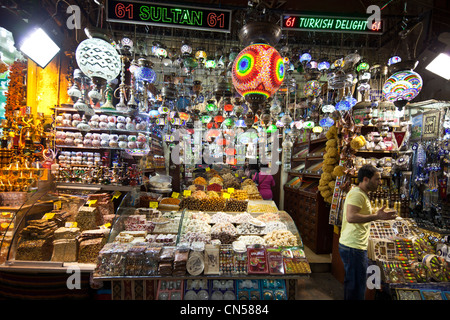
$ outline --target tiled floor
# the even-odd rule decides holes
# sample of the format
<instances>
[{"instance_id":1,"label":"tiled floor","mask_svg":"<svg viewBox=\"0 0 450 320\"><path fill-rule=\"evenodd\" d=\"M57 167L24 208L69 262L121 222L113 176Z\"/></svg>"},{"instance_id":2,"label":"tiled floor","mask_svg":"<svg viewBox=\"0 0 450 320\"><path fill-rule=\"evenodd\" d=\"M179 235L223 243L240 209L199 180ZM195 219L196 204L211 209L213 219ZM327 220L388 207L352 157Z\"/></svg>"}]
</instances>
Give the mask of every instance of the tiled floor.
<instances>
[{"instance_id":1,"label":"tiled floor","mask_svg":"<svg viewBox=\"0 0 450 320\"><path fill-rule=\"evenodd\" d=\"M312 274L308 277L303 278L297 281L296 294L296 300L343 300L343 285L331 273L331 254L316 254L307 247L305 247L305 253L312 270Z\"/></svg>"},{"instance_id":2,"label":"tiled floor","mask_svg":"<svg viewBox=\"0 0 450 320\"><path fill-rule=\"evenodd\" d=\"M313 272L309 278L304 278L297 281L296 296L296 300L343 300L343 286L331 273L327 272L315 273Z\"/></svg>"}]
</instances>

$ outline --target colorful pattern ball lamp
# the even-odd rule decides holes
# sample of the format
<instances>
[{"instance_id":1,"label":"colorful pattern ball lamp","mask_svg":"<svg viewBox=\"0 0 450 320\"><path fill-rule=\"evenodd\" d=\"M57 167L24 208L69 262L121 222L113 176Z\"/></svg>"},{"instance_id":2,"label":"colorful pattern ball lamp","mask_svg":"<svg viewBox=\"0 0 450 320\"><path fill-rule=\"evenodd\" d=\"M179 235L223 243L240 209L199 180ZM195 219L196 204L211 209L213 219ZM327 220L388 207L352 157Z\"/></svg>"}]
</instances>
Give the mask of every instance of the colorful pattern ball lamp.
<instances>
[{"instance_id":1,"label":"colorful pattern ball lamp","mask_svg":"<svg viewBox=\"0 0 450 320\"><path fill-rule=\"evenodd\" d=\"M253 102L251 108L255 114L259 107L259 103L274 95L282 84L285 76L285 65L281 56L275 48L267 44L251 44L240 52L234 61L232 69L232 81L236 91L244 97L248 101Z\"/></svg>"},{"instance_id":2,"label":"colorful pattern ball lamp","mask_svg":"<svg viewBox=\"0 0 450 320\"><path fill-rule=\"evenodd\" d=\"M417 73L411 70L403 70L405 71L400 71L393 74L387 79L383 87L383 93L386 99L387 100L394 103L399 109L403 108L407 103L415 98L420 92L423 86L423 82L421 76Z\"/></svg>"}]
</instances>

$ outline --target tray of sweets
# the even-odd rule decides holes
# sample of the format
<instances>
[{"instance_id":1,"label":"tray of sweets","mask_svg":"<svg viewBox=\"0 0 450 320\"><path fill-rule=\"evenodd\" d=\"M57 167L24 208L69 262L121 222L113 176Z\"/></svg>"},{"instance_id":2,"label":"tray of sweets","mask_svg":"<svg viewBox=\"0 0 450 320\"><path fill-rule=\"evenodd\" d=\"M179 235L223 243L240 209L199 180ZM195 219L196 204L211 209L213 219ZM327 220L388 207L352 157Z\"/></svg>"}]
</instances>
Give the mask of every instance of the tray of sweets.
<instances>
[{"instance_id":1,"label":"tray of sweets","mask_svg":"<svg viewBox=\"0 0 450 320\"><path fill-rule=\"evenodd\" d=\"M284 280L280 279L271 280L267 279L263 279L265 280L260 280L260 283L262 295L262 299L265 300L287 300L286 285Z\"/></svg>"},{"instance_id":2,"label":"tray of sweets","mask_svg":"<svg viewBox=\"0 0 450 320\"><path fill-rule=\"evenodd\" d=\"M209 286L210 300L236 300L236 294L235 281L233 280L209 280Z\"/></svg>"},{"instance_id":3,"label":"tray of sweets","mask_svg":"<svg viewBox=\"0 0 450 320\"><path fill-rule=\"evenodd\" d=\"M261 300L261 294L260 281L256 280L244 279L246 280L236 280L236 292L237 300Z\"/></svg>"},{"instance_id":4,"label":"tray of sweets","mask_svg":"<svg viewBox=\"0 0 450 320\"><path fill-rule=\"evenodd\" d=\"M247 269L248 274L268 274L267 253L265 248L259 247L248 247L247 249L248 263L248 271Z\"/></svg>"},{"instance_id":5,"label":"tray of sweets","mask_svg":"<svg viewBox=\"0 0 450 320\"><path fill-rule=\"evenodd\" d=\"M182 280L160 280L158 284L157 295L157 300L182 300L183 298L183 286L184 284Z\"/></svg>"},{"instance_id":6,"label":"tray of sweets","mask_svg":"<svg viewBox=\"0 0 450 320\"><path fill-rule=\"evenodd\" d=\"M185 280L184 285L184 300L209 300L210 297L208 285L208 280L204 279L188 279L190 280Z\"/></svg>"}]
</instances>

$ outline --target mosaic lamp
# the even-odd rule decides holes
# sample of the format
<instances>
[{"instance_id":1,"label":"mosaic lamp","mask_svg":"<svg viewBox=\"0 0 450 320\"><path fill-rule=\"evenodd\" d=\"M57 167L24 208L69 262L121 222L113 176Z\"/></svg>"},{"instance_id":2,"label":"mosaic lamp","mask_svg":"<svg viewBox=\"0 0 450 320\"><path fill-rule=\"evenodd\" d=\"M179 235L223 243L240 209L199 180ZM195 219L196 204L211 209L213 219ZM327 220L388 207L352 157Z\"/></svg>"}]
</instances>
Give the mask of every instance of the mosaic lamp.
<instances>
[{"instance_id":1,"label":"mosaic lamp","mask_svg":"<svg viewBox=\"0 0 450 320\"><path fill-rule=\"evenodd\" d=\"M155 71L151 68L153 64L149 61L143 58L142 58L138 60L138 63L139 67L135 69L135 77L137 81L140 81L149 83L153 83L156 79L156 75Z\"/></svg>"},{"instance_id":2,"label":"mosaic lamp","mask_svg":"<svg viewBox=\"0 0 450 320\"><path fill-rule=\"evenodd\" d=\"M244 97L248 101L255 102L250 106L255 114L259 107L259 103L274 95L282 84L285 76L285 67L283 59L276 49L270 45L266 44L251 44L241 51L233 62L232 71L232 81L236 91Z\"/></svg>"},{"instance_id":3,"label":"mosaic lamp","mask_svg":"<svg viewBox=\"0 0 450 320\"><path fill-rule=\"evenodd\" d=\"M382 89L384 96L386 100L394 103L394 105L401 109L410 101L414 99L420 92L422 88L423 84L422 78L419 74L414 71L410 70L405 70L403 71L399 71L391 75L386 81Z\"/></svg>"},{"instance_id":4,"label":"mosaic lamp","mask_svg":"<svg viewBox=\"0 0 450 320\"><path fill-rule=\"evenodd\" d=\"M115 79L119 74L121 70L121 61L120 56L116 49L109 43L105 40L98 38L90 38L81 42L76 49L76 60L79 67L83 73L91 79L98 89L108 81Z\"/></svg>"}]
</instances>

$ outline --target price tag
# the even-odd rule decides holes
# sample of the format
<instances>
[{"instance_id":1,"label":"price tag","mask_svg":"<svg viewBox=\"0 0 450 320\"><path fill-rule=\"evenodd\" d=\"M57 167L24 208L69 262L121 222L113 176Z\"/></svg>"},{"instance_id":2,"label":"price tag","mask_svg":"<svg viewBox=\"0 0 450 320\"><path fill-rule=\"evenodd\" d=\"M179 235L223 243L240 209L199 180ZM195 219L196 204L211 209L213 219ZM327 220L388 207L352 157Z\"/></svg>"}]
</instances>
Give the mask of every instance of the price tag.
<instances>
[{"instance_id":1,"label":"price tag","mask_svg":"<svg viewBox=\"0 0 450 320\"><path fill-rule=\"evenodd\" d=\"M97 200L95 199L96 200L91 200L87 201L87 202L89 206L90 207L95 204L96 204Z\"/></svg>"},{"instance_id":2,"label":"price tag","mask_svg":"<svg viewBox=\"0 0 450 320\"><path fill-rule=\"evenodd\" d=\"M238 173L235 173L235 177L239 177Z\"/></svg>"},{"instance_id":3,"label":"price tag","mask_svg":"<svg viewBox=\"0 0 450 320\"><path fill-rule=\"evenodd\" d=\"M119 191L115 191L112 197L113 200L119 198L121 194L121 192Z\"/></svg>"},{"instance_id":4,"label":"price tag","mask_svg":"<svg viewBox=\"0 0 450 320\"><path fill-rule=\"evenodd\" d=\"M209 172L210 170L210 168L208 167L204 169L206 170L204 171Z\"/></svg>"},{"instance_id":5,"label":"price tag","mask_svg":"<svg viewBox=\"0 0 450 320\"><path fill-rule=\"evenodd\" d=\"M229 188L227 189L228 193L230 193L231 194L235 192L235 189L233 188Z\"/></svg>"},{"instance_id":6,"label":"price tag","mask_svg":"<svg viewBox=\"0 0 450 320\"><path fill-rule=\"evenodd\" d=\"M51 212L49 213L44 214L43 219L48 220L53 218L55 214L56 213Z\"/></svg>"},{"instance_id":7,"label":"price tag","mask_svg":"<svg viewBox=\"0 0 450 320\"><path fill-rule=\"evenodd\" d=\"M228 193L223 193L223 198L228 199L230 199L230 194Z\"/></svg>"},{"instance_id":8,"label":"price tag","mask_svg":"<svg viewBox=\"0 0 450 320\"><path fill-rule=\"evenodd\" d=\"M76 228L77 226L77 222L66 222L65 225L66 228Z\"/></svg>"},{"instance_id":9,"label":"price tag","mask_svg":"<svg viewBox=\"0 0 450 320\"><path fill-rule=\"evenodd\" d=\"M62 205L61 202L62 201L55 201L53 204L53 209L56 210L60 210Z\"/></svg>"},{"instance_id":10,"label":"price tag","mask_svg":"<svg viewBox=\"0 0 450 320\"><path fill-rule=\"evenodd\" d=\"M172 198L178 198L179 197L179 193L175 192L172 193Z\"/></svg>"},{"instance_id":11,"label":"price tag","mask_svg":"<svg viewBox=\"0 0 450 320\"><path fill-rule=\"evenodd\" d=\"M101 229L107 229L111 227L111 224L109 223L107 223L99 227Z\"/></svg>"},{"instance_id":12,"label":"price tag","mask_svg":"<svg viewBox=\"0 0 450 320\"><path fill-rule=\"evenodd\" d=\"M158 208L158 202L150 202L149 205L150 208L156 208L154 209Z\"/></svg>"},{"instance_id":13,"label":"price tag","mask_svg":"<svg viewBox=\"0 0 450 320\"><path fill-rule=\"evenodd\" d=\"M187 197L191 196L191 192L192 194L191 190L184 190L183 194L186 198Z\"/></svg>"}]
</instances>

